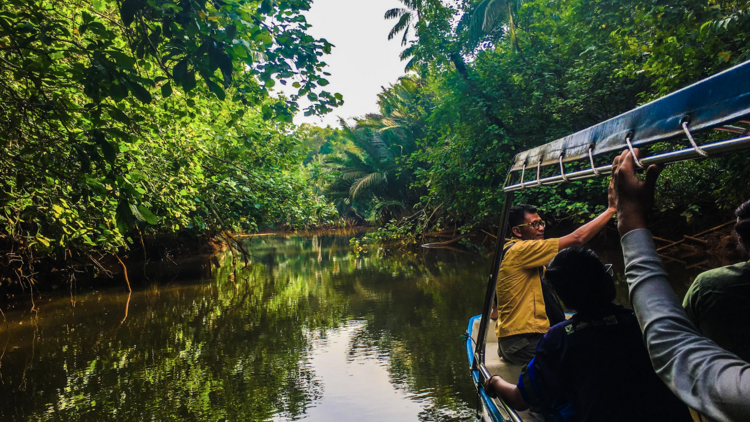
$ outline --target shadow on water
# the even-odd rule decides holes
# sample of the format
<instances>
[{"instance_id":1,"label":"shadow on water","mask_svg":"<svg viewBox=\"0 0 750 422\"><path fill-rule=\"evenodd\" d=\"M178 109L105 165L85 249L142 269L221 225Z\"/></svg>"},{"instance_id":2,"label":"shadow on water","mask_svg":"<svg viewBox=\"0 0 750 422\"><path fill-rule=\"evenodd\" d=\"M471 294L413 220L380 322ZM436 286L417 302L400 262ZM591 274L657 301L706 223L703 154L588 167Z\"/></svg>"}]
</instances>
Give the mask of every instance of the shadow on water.
<instances>
[{"instance_id":1,"label":"shadow on water","mask_svg":"<svg viewBox=\"0 0 750 422\"><path fill-rule=\"evenodd\" d=\"M485 255L432 251L355 254L349 244L349 236L319 235L310 237L270 236L246 239L253 262L235 272L227 264L232 258L223 255L211 260L210 277L190 283L163 280L131 295L127 319L123 320L128 295L117 288L79 294L73 307L69 298L52 298L36 304L38 314L9 309L0 328L0 420L97 421L101 420L206 421L284 421L300 419L319 421L357 419L367 421L473 421L476 396L469 379L463 339L468 318L479 311L490 259ZM600 255L622 272L622 259L616 250L601 249ZM624 281L620 280L618 301L627 303ZM682 294L690 280L684 280L676 289Z\"/></svg>"}]
</instances>

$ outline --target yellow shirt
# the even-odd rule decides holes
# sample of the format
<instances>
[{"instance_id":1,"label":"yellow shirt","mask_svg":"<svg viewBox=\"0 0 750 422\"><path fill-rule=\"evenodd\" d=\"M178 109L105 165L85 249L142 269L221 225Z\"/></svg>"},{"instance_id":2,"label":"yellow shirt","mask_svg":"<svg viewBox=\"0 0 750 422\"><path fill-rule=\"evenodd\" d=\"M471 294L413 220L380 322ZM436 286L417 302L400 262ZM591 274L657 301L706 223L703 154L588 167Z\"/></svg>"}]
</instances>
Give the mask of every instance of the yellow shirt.
<instances>
[{"instance_id":1,"label":"yellow shirt","mask_svg":"<svg viewBox=\"0 0 750 422\"><path fill-rule=\"evenodd\" d=\"M547 317L539 274L539 267L547 266L557 253L559 248L559 238L542 240L523 240L513 239L513 246L507 250L499 271L496 290L499 317L497 321L496 330L497 337L501 338L519 334L538 333L546 333L549 328L549 321Z\"/></svg>"}]
</instances>

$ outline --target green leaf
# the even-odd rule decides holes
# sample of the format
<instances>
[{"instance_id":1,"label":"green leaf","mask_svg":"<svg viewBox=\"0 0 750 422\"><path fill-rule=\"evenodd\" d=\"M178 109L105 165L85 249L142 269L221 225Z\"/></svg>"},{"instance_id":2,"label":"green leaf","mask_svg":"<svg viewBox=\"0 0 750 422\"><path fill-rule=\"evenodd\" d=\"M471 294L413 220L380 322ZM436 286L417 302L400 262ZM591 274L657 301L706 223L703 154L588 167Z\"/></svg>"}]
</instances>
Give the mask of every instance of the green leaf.
<instances>
[{"instance_id":1,"label":"green leaf","mask_svg":"<svg viewBox=\"0 0 750 422\"><path fill-rule=\"evenodd\" d=\"M220 48L211 48L209 51L209 67L213 72L216 68L220 69L224 78L225 86L232 82L231 81L233 70L232 65L232 61L231 57L227 54Z\"/></svg>"},{"instance_id":2,"label":"green leaf","mask_svg":"<svg viewBox=\"0 0 750 422\"><path fill-rule=\"evenodd\" d=\"M98 130L94 130L96 131L92 131L92 137L95 142L99 145L103 156L110 164L113 164L116 158L117 154L116 150L112 144L106 140L104 133Z\"/></svg>"},{"instance_id":3,"label":"green leaf","mask_svg":"<svg viewBox=\"0 0 750 422\"><path fill-rule=\"evenodd\" d=\"M129 92L126 86L121 83L117 83L110 85L109 94L113 101L117 102L121 101L126 98Z\"/></svg>"},{"instance_id":4,"label":"green leaf","mask_svg":"<svg viewBox=\"0 0 750 422\"><path fill-rule=\"evenodd\" d=\"M233 46L232 51L234 53L235 57L238 57L244 59L248 57L247 52L244 46L240 44L237 44Z\"/></svg>"},{"instance_id":5,"label":"green leaf","mask_svg":"<svg viewBox=\"0 0 750 422\"><path fill-rule=\"evenodd\" d=\"M210 80L206 80L206 84L208 85L210 91L214 93L219 99L219 100L224 101L225 99L225 92L219 85L214 82Z\"/></svg>"},{"instance_id":6,"label":"green leaf","mask_svg":"<svg viewBox=\"0 0 750 422\"><path fill-rule=\"evenodd\" d=\"M116 209L116 223L119 230L122 235L126 234L137 223L133 215L131 207L125 199L121 198Z\"/></svg>"},{"instance_id":7,"label":"green leaf","mask_svg":"<svg viewBox=\"0 0 750 422\"><path fill-rule=\"evenodd\" d=\"M140 214L145 220L148 224L154 225L158 224L158 217L154 215L151 211L144 206L140 204L137 208Z\"/></svg>"},{"instance_id":8,"label":"green leaf","mask_svg":"<svg viewBox=\"0 0 750 422\"><path fill-rule=\"evenodd\" d=\"M36 238L36 240L44 245L44 246L49 247L50 245L49 239L48 239L41 235L37 235Z\"/></svg>"},{"instance_id":9,"label":"green leaf","mask_svg":"<svg viewBox=\"0 0 750 422\"><path fill-rule=\"evenodd\" d=\"M172 95L172 90L171 83L167 83L163 85L162 85L161 89L162 95L165 99L166 98Z\"/></svg>"},{"instance_id":10,"label":"green leaf","mask_svg":"<svg viewBox=\"0 0 750 422\"><path fill-rule=\"evenodd\" d=\"M140 0L124 0L120 8L121 19L126 26L130 26L134 20L137 13L145 6L145 2L141 2Z\"/></svg>"},{"instance_id":11,"label":"green leaf","mask_svg":"<svg viewBox=\"0 0 750 422\"><path fill-rule=\"evenodd\" d=\"M113 107L110 108L106 110L112 118L118 121L127 125L131 124L131 120L127 115L117 108Z\"/></svg>"},{"instance_id":12,"label":"green leaf","mask_svg":"<svg viewBox=\"0 0 750 422\"><path fill-rule=\"evenodd\" d=\"M176 64L173 69L173 73L174 79L181 83L182 83L187 75L188 69L188 59L186 58Z\"/></svg>"},{"instance_id":13,"label":"green leaf","mask_svg":"<svg viewBox=\"0 0 750 422\"><path fill-rule=\"evenodd\" d=\"M138 100L145 104L149 104L152 100L152 97L148 90L146 90L143 86L138 83L134 81L130 81L128 84L131 92Z\"/></svg>"},{"instance_id":14,"label":"green leaf","mask_svg":"<svg viewBox=\"0 0 750 422\"><path fill-rule=\"evenodd\" d=\"M100 195L105 195L107 192L105 187L102 183L97 180L90 178L86 177L86 184L93 190Z\"/></svg>"},{"instance_id":15,"label":"green leaf","mask_svg":"<svg viewBox=\"0 0 750 422\"><path fill-rule=\"evenodd\" d=\"M135 63L135 59L128 55L120 51L113 50L108 52L111 57L115 59L117 66L123 69L134 69Z\"/></svg>"},{"instance_id":16,"label":"green leaf","mask_svg":"<svg viewBox=\"0 0 750 422\"><path fill-rule=\"evenodd\" d=\"M188 72L186 76L182 81L182 84L183 88L187 93L196 87L196 83L195 72Z\"/></svg>"}]
</instances>

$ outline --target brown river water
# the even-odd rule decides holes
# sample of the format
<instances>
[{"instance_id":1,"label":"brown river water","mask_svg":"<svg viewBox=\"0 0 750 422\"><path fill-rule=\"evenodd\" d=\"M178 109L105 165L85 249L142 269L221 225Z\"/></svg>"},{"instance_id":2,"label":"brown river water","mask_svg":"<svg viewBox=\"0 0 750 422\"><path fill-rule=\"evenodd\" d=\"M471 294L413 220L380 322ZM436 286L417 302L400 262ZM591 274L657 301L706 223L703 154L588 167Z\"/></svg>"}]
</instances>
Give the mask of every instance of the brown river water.
<instances>
[{"instance_id":1,"label":"brown river water","mask_svg":"<svg viewBox=\"0 0 750 422\"><path fill-rule=\"evenodd\" d=\"M67 292L41 297L32 313L30 303L3 304L4 318L0 325L0 421L312 421L473 421L478 400L469 376L463 335L470 317L480 312L490 260L486 252L433 250L356 253L349 244L352 234L313 236L265 236L246 240L254 263L233 272L227 255L208 260L186 276L151 280L128 295L126 287L110 287L69 296ZM596 248L604 262L613 263L618 274L618 302L628 304L620 254L615 246ZM677 293L682 296L698 271L671 265L670 270Z\"/></svg>"}]
</instances>

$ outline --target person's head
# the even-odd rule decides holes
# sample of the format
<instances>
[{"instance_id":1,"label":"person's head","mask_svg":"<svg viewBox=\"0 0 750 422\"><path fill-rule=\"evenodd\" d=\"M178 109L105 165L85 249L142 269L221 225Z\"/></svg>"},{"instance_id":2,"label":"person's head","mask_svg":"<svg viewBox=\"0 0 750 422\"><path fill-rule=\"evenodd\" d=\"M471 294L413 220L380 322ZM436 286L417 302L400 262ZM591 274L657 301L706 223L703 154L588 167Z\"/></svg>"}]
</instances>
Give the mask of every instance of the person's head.
<instances>
[{"instance_id":1,"label":"person's head","mask_svg":"<svg viewBox=\"0 0 750 422\"><path fill-rule=\"evenodd\" d=\"M735 227L735 232L739 240L740 246L745 253L750 252L750 199L738 207L735 212L737 219L737 223Z\"/></svg>"},{"instance_id":2,"label":"person's head","mask_svg":"<svg viewBox=\"0 0 750 422\"><path fill-rule=\"evenodd\" d=\"M594 252L588 249L579 247L571 247L560 251L550 263L545 273L545 278L552 286L562 301L567 307L580 312L599 309L607 306L615 299L616 291L613 278L608 272L605 266Z\"/></svg>"},{"instance_id":3,"label":"person's head","mask_svg":"<svg viewBox=\"0 0 750 422\"><path fill-rule=\"evenodd\" d=\"M523 240L527 240L544 239L544 223L538 213L536 208L527 204L520 204L511 208L509 215L509 225L512 235Z\"/></svg>"}]
</instances>

